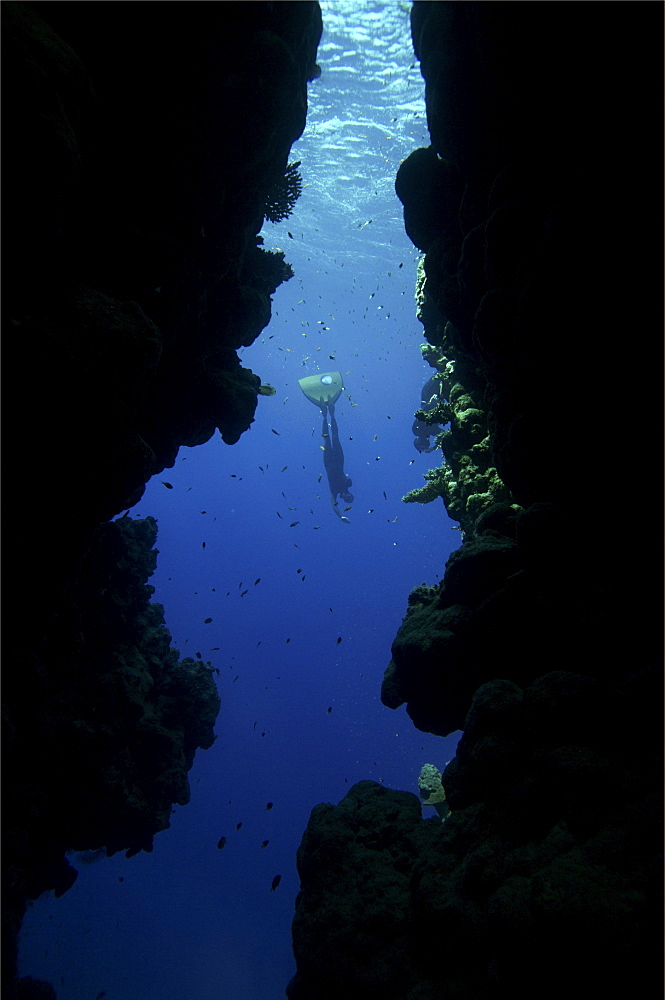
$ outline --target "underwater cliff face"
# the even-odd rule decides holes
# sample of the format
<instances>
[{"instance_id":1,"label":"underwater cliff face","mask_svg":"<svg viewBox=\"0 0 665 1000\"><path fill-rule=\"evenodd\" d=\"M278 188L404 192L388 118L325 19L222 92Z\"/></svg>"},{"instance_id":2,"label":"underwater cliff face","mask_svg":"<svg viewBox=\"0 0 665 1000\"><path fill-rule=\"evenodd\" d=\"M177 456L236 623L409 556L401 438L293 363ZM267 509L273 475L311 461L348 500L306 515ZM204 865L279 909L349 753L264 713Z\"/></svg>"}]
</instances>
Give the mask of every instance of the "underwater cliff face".
<instances>
[{"instance_id":1,"label":"underwater cliff face","mask_svg":"<svg viewBox=\"0 0 665 1000\"><path fill-rule=\"evenodd\" d=\"M654 332L662 329L659 192L662 152L633 114L641 106L648 121L661 117L656 52L644 52L662 28L662 12L646 5L576 5L574 20L567 5L414 3L411 18L414 46L425 80L431 148L417 150L400 167L396 185L408 235L426 253L417 295L429 346L423 354L440 375L451 409L439 413L452 424L440 439L447 464L406 500L442 498L464 529L464 545L449 558L442 583L413 591L384 680L382 699L392 709L404 703L416 727L441 735L464 729L455 757L442 775L450 815L414 849L412 817L372 783L357 784L338 806L314 809L298 857L302 888L293 929L298 972L288 989L290 1000L350 996L408 998L620 995L659 980L662 919L661 648L662 593L659 546L662 488L653 449L662 434L652 405L662 392L641 360L659 355ZM639 332L638 365L645 419L617 413L613 402L631 383L618 372L627 325ZM647 542L638 532L628 541L621 526L634 485L646 505ZM616 490L620 466L632 485ZM598 18L602 19L603 45L597 45ZM638 260L627 248L644 246Z\"/></svg>"},{"instance_id":2,"label":"underwater cliff face","mask_svg":"<svg viewBox=\"0 0 665 1000\"><path fill-rule=\"evenodd\" d=\"M13 997L15 939L27 901L50 889L63 894L77 877L65 858L66 851L150 851L154 834L168 827L172 806L190 800L187 776L197 747L210 747L220 702L209 664L178 656L147 581L155 566L155 520L105 522L139 500L148 478L173 464L179 447L206 442L217 429L226 443L234 444L253 421L261 379L241 365L237 351L253 342L270 320L271 293L292 274L282 252L264 251L258 236L268 204L279 207L290 148L306 126L307 82L315 77L321 18L318 3L191 5L183 18L183 5L99 5L57 3L9 4L2 10L4 68L13 96L4 106L5 178L3 309L8 366L22 386L21 415L11 431L19 482L12 522L21 540L20 557L12 561L12 658L18 666L4 675L3 710L6 759L4 814L4 991ZM30 600L36 585L44 599L40 610Z\"/></svg>"}]
</instances>

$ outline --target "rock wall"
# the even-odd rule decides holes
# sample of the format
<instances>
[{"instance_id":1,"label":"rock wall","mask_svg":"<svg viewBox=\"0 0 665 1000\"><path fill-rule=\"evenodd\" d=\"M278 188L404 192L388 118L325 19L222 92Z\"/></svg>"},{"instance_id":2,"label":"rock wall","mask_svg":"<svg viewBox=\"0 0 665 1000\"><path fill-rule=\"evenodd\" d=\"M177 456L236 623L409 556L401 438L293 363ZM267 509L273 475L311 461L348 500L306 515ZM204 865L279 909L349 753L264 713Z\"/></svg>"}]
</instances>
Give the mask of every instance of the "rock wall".
<instances>
[{"instance_id":1,"label":"rock wall","mask_svg":"<svg viewBox=\"0 0 665 1000\"><path fill-rule=\"evenodd\" d=\"M447 382L450 428L443 436L444 468L415 500L442 496L463 529L464 545L449 558L442 583L413 591L383 684L382 699L392 709L404 703L416 727L442 736L463 729L456 757L442 775L450 814L443 823L414 820L417 799L403 813L371 783L360 783L340 805L315 808L298 856L302 887L293 928L298 971L288 990L292 1000L346 996L395 1000L433 1000L641 994L660 981L662 817L661 355L662 313L660 58L654 40L661 37L663 13L656 5L415 2L411 34L425 81L431 148L415 151L400 168L396 185L409 237L425 254L419 311L436 367L443 373L451 356L460 367L461 392ZM467 502L478 469L473 450L480 443L507 494L473 513ZM365 815L373 809L372 878L359 892L359 855L368 848ZM454 411L466 388L477 431L464 438L464 417ZM381 918L380 899L390 899L390 919Z\"/></svg>"},{"instance_id":2,"label":"rock wall","mask_svg":"<svg viewBox=\"0 0 665 1000\"><path fill-rule=\"evenodd\" d=\"M196 749L210 747L219 703L209 664L178 659L147 581L154 568L154 521L108 520L139 501L148 478L173 465L180 446L204 443L217 431L232 445L253 421L261 378L240 364L236 349L251 344L270 320L272 292L293 274L282 253L266 252L258 235L266 213L284 214L297 183L287 169L290 146L305 128L308 81L317 76L316 51L322 28L318 2L294 2L166 4L10 3L3 5L4 265L3 303L5 366L14 389L5 443L12 470L8 518L14 543L8 564L3 697L4 740L4 997L47 995L49 987L15 982L15 940L26 902L48 889L66 892L76 875L63 857L68 850L150 850L154 834L168 825L172 804L188 801L188 774Z\"/></svg>"}]
</instances>

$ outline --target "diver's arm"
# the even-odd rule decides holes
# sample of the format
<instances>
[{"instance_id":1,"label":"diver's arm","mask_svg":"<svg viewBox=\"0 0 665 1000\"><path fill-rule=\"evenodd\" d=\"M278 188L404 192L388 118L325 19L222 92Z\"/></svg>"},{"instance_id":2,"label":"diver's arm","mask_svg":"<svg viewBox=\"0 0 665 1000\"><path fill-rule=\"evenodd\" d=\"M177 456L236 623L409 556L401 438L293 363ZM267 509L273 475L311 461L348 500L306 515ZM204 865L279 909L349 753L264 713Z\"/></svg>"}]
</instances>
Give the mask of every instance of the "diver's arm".
<instances>
[{"instance_id":1,"label":"diver's arm","mask_svg":"<svg viewBox=\"0 0 665 1000\"><path fill-rule=\"evenodd\" d=\"M341 513L338 506L337 500L331 489L330 494L332 507L334 511L341 520L345 523L349 524L350 520Z\"/></svg>"}]
</instances>

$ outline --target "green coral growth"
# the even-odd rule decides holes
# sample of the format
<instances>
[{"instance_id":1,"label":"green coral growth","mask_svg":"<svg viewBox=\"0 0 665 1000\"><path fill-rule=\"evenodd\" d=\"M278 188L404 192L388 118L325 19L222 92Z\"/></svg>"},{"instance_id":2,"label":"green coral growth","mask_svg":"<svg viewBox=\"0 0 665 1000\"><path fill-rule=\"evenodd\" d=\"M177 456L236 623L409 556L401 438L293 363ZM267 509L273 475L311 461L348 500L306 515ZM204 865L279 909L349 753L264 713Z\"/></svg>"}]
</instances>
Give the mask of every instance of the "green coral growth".
<instances>
[{"instance_id":1,"label":"green coral growth","mask_svg":"<svg viewBox=\"0 0 665 1000\"><path fill-rule=\"evenodd\" d=\"M424 805L430 805L434 807L444 822L451 810L446 801L445 791L442 785L442 774L433 764L425 763L422 768L418 779L419 793Z\"/></svg>"},{"instance_id":2,"label":"green coral growth","mask_svg":"<svg viewBox=\"0 0 665 1000\"><path fill-rule=\"evenodd\" d=\"M439 498L445 499L449 492L448 479L448 475L449 469L444 465L423 474L428 483L423 487L412 490L402 497L403 502L410 503L415 502L424 503L429 503Z\"/></svg>"},{"instance_id":3,"label":"green coral growth","mask_svg":"<svg viewBox=\"0 0 665 1000\"><path fill-rule=\"evenodd\" d=\"M418 409L415 414L415 419L428 425L437 424L446 424L451 422L453 413L451 406L443 400L440 400L434 409L427 411L422 409Z\"/></svg>"},{"instance_id":4,"label":"green coral growth","mask_svg":"<svg viewBox=\"0 0 665 1000\"><path fill-rule=\"evenodd\" d=\"M264 212L265 218L274 223L282 221L290 216L302 190L302 178L297 168L300 166L301 161L297 161L288 165L283 176L275 183L268 196Z\"/></svg>"},{"instance_id":5,"label":"green coral growth","mask_svg":"<svg viewBox=\"0 0 665 1000\"><path fill-rule=\"evenodd\" d=\"M436 370L440 385L440 399L435 408L428 412L421 409L416 412L416 419L428 424L437 424L446 426L436 437L436 445L441 448L444 458L442 465L425 473L425 485L409 492L402 498L405 503L429 503L441 497L451 519L458 522L465 538L472 537L475 524L479 516L496 503L512 503L512 497L493 464L487 418L481 384L472 364L459 355L455 347L455 330L449 322L445 323L427 293L427 280L423 260L418 265L415 296L417 317L423 325L428 343L421 346L422 357Z\"/></svg>"}]
</instances>

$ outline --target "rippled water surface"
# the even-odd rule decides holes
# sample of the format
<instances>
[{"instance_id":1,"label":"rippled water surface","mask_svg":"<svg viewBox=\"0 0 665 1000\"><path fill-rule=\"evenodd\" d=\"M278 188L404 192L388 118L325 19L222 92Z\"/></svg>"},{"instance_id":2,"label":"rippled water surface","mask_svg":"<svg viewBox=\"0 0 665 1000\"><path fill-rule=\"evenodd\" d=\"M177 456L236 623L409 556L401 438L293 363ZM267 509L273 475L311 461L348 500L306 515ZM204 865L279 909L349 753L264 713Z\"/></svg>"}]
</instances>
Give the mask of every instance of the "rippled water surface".
<instances>
[{"instance_id":1,"label":"rippled water surface","mask_svg":"<svg viewBox=\"0 0 665 1000\"><path fill-rule=\"evenodd\" d=\"M338 264L355 265L368 277L376 273L376 265L383 260L401 226L401 207L394 194L394 178L400 163L416 146L428 144L422 77L410 43L409 4L397 2L379 3L369 0L323 0L324 31L317 57L323 76L309 85L308 125L303 136L293 147L291 159L300 159L304 188L297 214L299 233L311 246L315 259L323 260L332 252Z\"/></svg>"}]
</instances>

